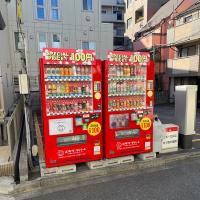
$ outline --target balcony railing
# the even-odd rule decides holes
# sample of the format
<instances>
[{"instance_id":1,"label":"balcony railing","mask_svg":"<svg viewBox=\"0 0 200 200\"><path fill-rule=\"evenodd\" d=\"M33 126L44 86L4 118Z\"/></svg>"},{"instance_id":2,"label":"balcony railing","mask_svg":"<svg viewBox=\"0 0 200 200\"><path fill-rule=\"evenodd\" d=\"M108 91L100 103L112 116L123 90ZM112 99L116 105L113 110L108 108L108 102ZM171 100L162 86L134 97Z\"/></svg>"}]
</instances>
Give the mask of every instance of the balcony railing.
<instances>
[{"instance_id":1,"label":"balcony railing","mask_svg":"<svg viewBox=\"0 0 200 200\"><path fill-rule=\"evenodd\" d=\"M124 0L101 0L101 5L110 6L125 6L125 4Z\"/></svg>"},{"instance_id":2,"label":"balcony railing","mask_svg":"<svg viewBox=\"0 0 200 200\"><path fill-rule=\"evenodd\" d=\"M199 55L193 55L195 56L184 57L173 59L169 59L167 64L168 66L168 70L170 75L173 76L181 76L179 75L186 76L192 76L200 74L200 66L199 59L200 59Z\"/></svg>"},{"instance_id":3,"label":"balcony railing","mask_svg":"<svg viewBox=\"0 0 200 200\"><path fill-rule=\"evenodd\" d=\"M167 40L168 44L175 43L175 44L182 43L189 41L195 40L199 38L200 38L200 19L198 19L187 23L185 23L176 27L168 29L167 34Z\"/></svg>"},{"instance_id":4,"label":"balcony railing","mask_svg":"<svg viewBox=\"0 0 200 200\"><path fill-rule=\"evenodd\" d=\"M102 16L102 21L105 22L123 22L124 18L123 14L119 13L113 14L103 14L102 12L101 18Z\"/></svg>"}]
</instances>

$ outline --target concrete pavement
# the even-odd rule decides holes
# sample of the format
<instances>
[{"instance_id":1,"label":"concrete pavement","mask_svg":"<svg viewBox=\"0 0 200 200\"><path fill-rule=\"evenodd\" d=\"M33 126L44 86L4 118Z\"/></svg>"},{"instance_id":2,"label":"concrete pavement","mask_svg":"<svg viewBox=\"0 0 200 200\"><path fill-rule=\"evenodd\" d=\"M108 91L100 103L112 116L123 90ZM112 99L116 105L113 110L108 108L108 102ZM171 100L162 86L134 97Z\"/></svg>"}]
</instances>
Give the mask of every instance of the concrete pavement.
<instances>
[{"instance_id":1,"label":"concrete pavement","mask_svg":"<svg viewBox=\"0 0 200 200\"><path fill-rule=\"evenodd\" d=\"M200 173L199 169L200 163L200 158L192 162L189 160L181 161L168 165L146 170L135 174L131 172L127 175L123 177L112 177L108 180L102 180L102 182L91 183L87 185L81 186L73 189L63 190L53 193L34 198L27 198L30 200L53 200L57 199L62 200L134 200L168 200L166 199L175 200L186 200L190 199L195 200L200 200L200 186L199 188Z\"/></svg>"}]
</instances>

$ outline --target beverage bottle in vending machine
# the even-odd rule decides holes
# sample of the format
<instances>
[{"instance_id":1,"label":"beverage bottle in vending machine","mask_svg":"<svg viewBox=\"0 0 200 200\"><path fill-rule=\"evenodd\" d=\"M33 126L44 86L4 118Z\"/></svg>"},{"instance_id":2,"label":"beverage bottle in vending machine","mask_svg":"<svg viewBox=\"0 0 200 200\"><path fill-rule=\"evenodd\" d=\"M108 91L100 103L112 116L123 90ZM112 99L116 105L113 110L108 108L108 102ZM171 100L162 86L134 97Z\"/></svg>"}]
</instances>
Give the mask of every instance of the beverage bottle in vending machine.
<instances>
[{"instance_id":1,"label":"beverage bottle in vending machine","mask_svg":"<svg viewBox=\"0 0 200 200\"><path fill-rule=\"evenodd\" d=\"M55 97L57 94L57 83L53 82L52 85L52 92Z\"/></svg>"},{"instance_id":2,"label":"beverage bottle in vending machine","mask_svg":"<svg viewBox=\"0 0 200 200\"><path fill-rule=\"evenodd\" d=\"M60 77L63 78L65 77L65 71L63 67L61 67L60 70Z\"/></svg>"},{"instance_id":3,"label":"beverage bottle in vending machine","mask_svg":"<svg viewBox=\"0 0 200 200\"><path fill-rule=\"evenodd\" d=\"M113 82L113 93L114 95L117 91L117 84L114 80Z\"/></svg>"},{"instance_id":4,"label":"beverage bottle in vending machine","mask_svg":"<svg viewBox=\"0 0 200 200\"><path fill-rule=\"evenodd\" d=\"M91 92L90 93L90 88L87 84L86 89L86 93L88 96Z\"/></svg>"},{"instance_id":5,"label":"beverage bottle in vending machine","mask_svg":"<svg viewBox=\"0 0 200 200\"><path fill-rule=\"evenodd\" d=\"M61 75L60 68L56 67L58 68L55 68L55 78L57 79L61 78Z\"/></svg>"},{"instance_id":6,"label":"beverage bottle in vending machine","mask_svg":"<svg viewBox=\"0 0 200 200\"><path fill-rule=\"evenodd\" d=\"M80 76L81 75L81 71L80 66L77 66L76 68L76 72L77 76Z\"/></svg>"},{"instance_id":7,"label":"beverage bottle in vending machine","mask_svg":"<svg viewBox=\"0 0 200 200\"><path fill-rule=\"evenodd\" d=\"M56 96L58 96L62 95L61 91L61 87L59 83L58 82L57 87Z\"/></svg>"},{"instance_id":8,"label":"beverage bottle in vending machine","mask_svg":"<svg viewBox=\"0 0 200 200\"><path fill-rule=\"evenodd\" d=\"M50 78L51 74L51 68L45 68L45 78L48 78L46 79Z\"/></svg>"},{"instance_id":9,"label":"beverage bottle in vending machine","mask_svg":"<svg viewBox=\"0 0 200 200\"><path fill-rule=\"evenodd\" d=\"M131 71L130 66L127 66L127 76L131 77L129 76L131 76Z\"/></svg>"},{"instance_id":10,"label":"beverage bottle in vending machine","mask_svg":"<svg viewBox=\"0 0 200 200\"><path fill-rule=\"evenodd\" d=\"M53 68L52 66L51 71L51 79L56 79L56 68Z\"/></svg>"},{"instance_id":11,"label":"beverage bottle in vending machine","mask_svg":"<svg viewBox=\"0 0 200 200\"><path fill-rule=\"evenodd\" d=\"M61 95L65 95L65 84L66 83L62 82L60 84L60 93Z\"/></svg>"},{"instance_id":12,"label":"beverage bottle in vending machine","mask_svg":"<svg viewBox=\"0 0 200 200\"><path fill-rule=\"evenodd\" d=\"M70 65L68 69L69 71L69 76L72 77L73 75L73 70L71 66Z\"/></svg>"},{"instance_id":13,"label":"beverage bottle in vending machine","mask_svg":"<svg viewBox=\"0 0 200 200\"><path fill-rule=\"evenodd\" d=\"M117 84L117 91L115 91L119 94L121 92L120 88L121 90L120 82L115 83Z\"/></svg>"},{"instance_id":14,"label":"beverage bottle in vending machine","mask_svg":"<svg viewBox=\"0 0 200 200\"><path fill-rule=\"evenodd\" d=\"M117 77L120 77L121 76L120 67L118 65L117 70Z\"/></svg>"},{"instance_id":15,"label":"beverage bottle in vending machine","mask_svg":"<svg viewBox=\"0 0 200 200\"><path fill-rule=\"evenodd\" d=\"M69 95L69 85L67 81L65 84L65 95Z\"/></svg>"},{"instance_id":16,"label":"beverage bottle in vending machine","mask_svg":"<svg viewBox=\"0 0 200 200\"><path fill-rule=\"evenodd\" d=\"M110 81L108 85L108 93L111 94L112 94L112 82Z\"/></svg>"},{"instance_id":17,"label":"beverage bottle in vending machine","mask_svg":"<svg viewBox=\"0 0 200 200\"><path fill-rule=\"evenodd\" d=\"M130 76L134 76L134 66L131 66L130 69Z\"/></svg>"},{"instance_id":18,"label":"beverage bottle in vending machine","mask_svg":"<svg viewBox=\"0 0 200 200\"><path fill-rule=\"evenodd\" d=\"M81 68L80 72L81 76L84 76L85 74L84 66L79 67Z\"/></svg>"},{"instance_id":19,"label":"beverage bottle in vending machine","mask_svg":"<svg viewBox=\"0 0 200 200\"><path fill-rule=\"evenodd\" d=\"M82 95L82 89L80 85L78 87L78 94L81 95Z\"/></svg>"},{"instance_id":20,"label":"beverage bottle in vending machine","mask_svg":"<svg viewBox=\"0 0 200 200\"><path fill-rule=\"evenodd\" d=\"M46 85L46 94L47 96L51 96L52 94L52 89L51 82L48 82Z\"/></svg>"},{"instance_id":21,"label":"beverage bottle in vending machine","mask_svg":"<svg viewBox=\"0 0 200 200\"><path fill-rule=\"evenodd\" d=\"M65 77L69 76L69 70L67 66L64 68L64 75Z\"/></svg>"},{"instance_id":22,"label":"beverage bottle in vending machine","mask_svg":"<svg viewBox=\"0 0 200 200\"><path fill-rule=\"evenodd\" d=\"M89 76L89 67L87 66L85 66L85 75L88 76Z\"/></svg>"},{"instance_id":23,"label":"beverage bottle in vending machine","mask_svg":"<svg viewBox=\"0 0 200 200\"><path fill-rule=\"evenodd\" d=\"M77 76L76 67L77 66L72 66L73 75L76 76Z\"/></svg>"},{"instance_id":24,"label":"beverage bottle in vending machine","mask_svg":"<svg viewBox=\"0 0 200 200\"><path fill-rule=\"evenodd\" d=\"M113 105L113 104L112 100L109 100L109 109L112 109Z\"/></svg>"}]
</instances>

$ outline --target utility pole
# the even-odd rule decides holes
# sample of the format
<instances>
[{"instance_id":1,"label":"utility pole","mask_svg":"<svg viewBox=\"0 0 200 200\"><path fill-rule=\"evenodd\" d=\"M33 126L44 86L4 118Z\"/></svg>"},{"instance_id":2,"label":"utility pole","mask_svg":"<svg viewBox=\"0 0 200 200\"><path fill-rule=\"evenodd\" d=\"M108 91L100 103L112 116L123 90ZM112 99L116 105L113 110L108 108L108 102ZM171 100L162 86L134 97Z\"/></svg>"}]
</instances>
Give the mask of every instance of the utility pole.
<instances>
[{"instance_id":1,"label":"utility pole","mask_svg":"<svg viewBox=\"0 0 200 200\"><path fill-rule=\"evenodd\" d=\"M32 147L31 140L31 135L30 126L32 118L31 116L30 97L29 87L28 74L28 66L27 49L27 45L26 36L24 32L23 31L23 22L22 15L23 17L22 6L22 0L16 0L16 9L17 17L16 15L17 21L17 25L19 36L21 39L22 50L20 51L21 55L22 65L22 70L19 75L19 86L21 83L21 87L19 88L23 88L25 86L27 89L20 91L20 93L23 97L24 107L25 123L26 133L27 153L29 167L32 168L33 168L32 158L32 154L31 147Z\"/></svg>"}]
</instances>

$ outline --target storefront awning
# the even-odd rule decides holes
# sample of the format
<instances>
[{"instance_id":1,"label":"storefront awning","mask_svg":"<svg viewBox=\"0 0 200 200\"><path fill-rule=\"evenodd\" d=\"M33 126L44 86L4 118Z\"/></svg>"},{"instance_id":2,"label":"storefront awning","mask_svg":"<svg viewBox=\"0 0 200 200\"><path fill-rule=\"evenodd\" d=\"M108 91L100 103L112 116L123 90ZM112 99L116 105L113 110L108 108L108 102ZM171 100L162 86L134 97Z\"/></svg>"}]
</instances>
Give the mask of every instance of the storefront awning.
<instances>
[{"instance_id":1,"label":"storefront awning","mask_svg":"<svg viewBox=\"0 0 200 200\"><path fill-rule=\"evenodd\" d=\"M0 30L3 30L5 27L5 23L1 13L1 10L0 13Z\"/></svg>"}]
</instances>

